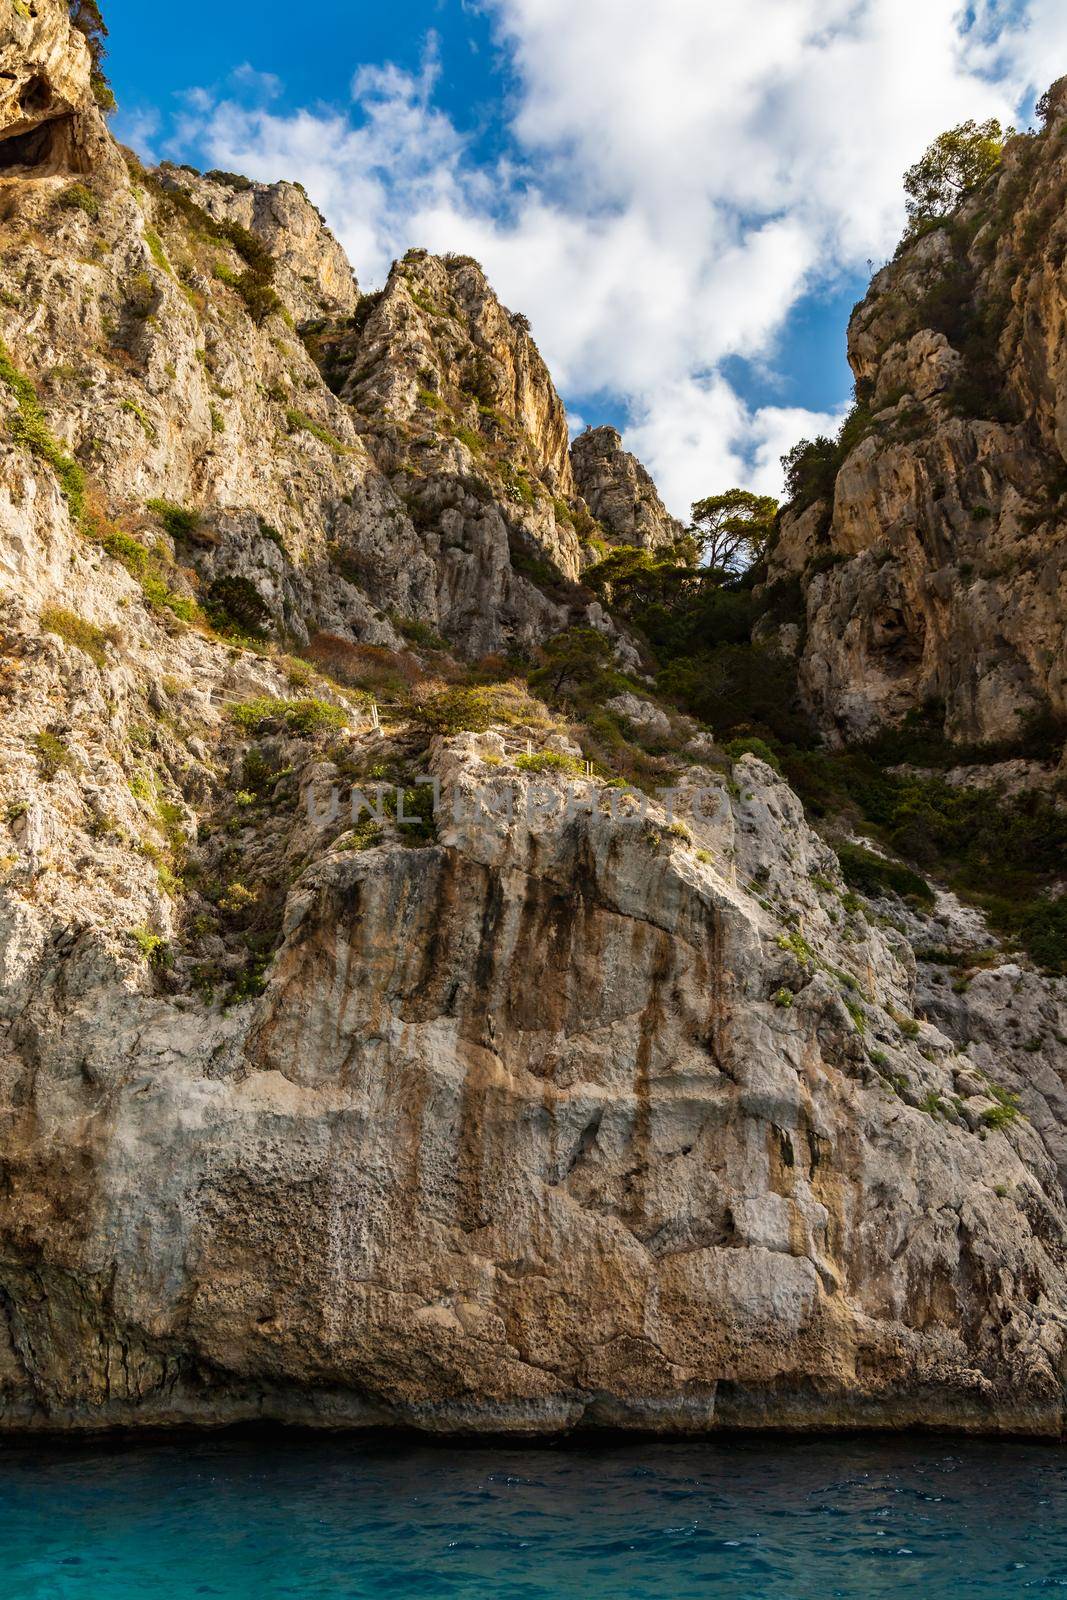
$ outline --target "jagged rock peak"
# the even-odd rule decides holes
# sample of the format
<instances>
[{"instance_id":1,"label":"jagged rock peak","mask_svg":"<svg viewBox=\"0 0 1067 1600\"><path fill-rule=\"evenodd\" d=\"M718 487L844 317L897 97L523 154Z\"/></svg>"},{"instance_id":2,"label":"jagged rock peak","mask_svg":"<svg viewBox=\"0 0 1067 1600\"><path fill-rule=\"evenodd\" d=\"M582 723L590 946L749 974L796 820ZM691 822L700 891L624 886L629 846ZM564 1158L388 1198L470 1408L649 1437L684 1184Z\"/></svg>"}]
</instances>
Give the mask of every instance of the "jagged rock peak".
<instances>
[{"instance_id":1,"label":"jagged rock peak","mask_svg":"<svg viewBox=\"0 0 1067 1600\"><path fill-rule=\"evenodd\" d=\"M380 411L401 422L448 408L462 424L477 427L481 418L517 429L516 450L553 495L574 496L565 409L523 316L507 310L498 299L479 264L471 256L436 256L415 248L394 264L383 291L366 298L361 311L362 325L339 358L351 364L342 393L362 412Z\"/></svg>"},{"instance_id":2,"label":"jagged rock peak","mask_svg":"<svg viewBox=\"0 0 1067 1600\"><path fill-rule=\"evenodd\" d=\"M600 521L612 540L617 543L650 548L673 543L684 531L682 524L668 513L648 471L634 455L624 450L619 432L611 425L588 429L574 440L571 447L571 458L575 481L592 514Z\"/></svg>"},{"instance_id":3,"label":"jagged rock peak","mask_svg":"<svg viewBox=\"0 0 1067 1600\"><path fill-rule=\"evenodd\" d=\"M804 696L824 727L851 737L898 721L917 708L940 702L948 736L974 742L1011 742L1034 716L1067 716L1067 540L1067 340L1067 152L1063 84L1054 86L1043 132L1010 140L998 173L955 212L904 240L893 261L876 274L849 325L848 346L858 404L835 451L809 458L799 497L786 511L770 564L771 583L800 580L804 605L778 642L802 642L800 676Z\"/></svg>"},{"instance_id":4,"label":"jagged rock peak","mask_svg":"<svg viewBox=\"0 0 1067 1600\"><path fill-rule=\"evenodd\" d=\"M235 222L259 237L276 261L275 288L297 323L324 316L349 316L355 311L360 294L353 270L343 249L301 185L282 180L271 184L252 181L237 174L214 172L201 175L192 168L163 163L158 174L165 186L182 189L216 221Z\"/></svg>"}]
</instances>

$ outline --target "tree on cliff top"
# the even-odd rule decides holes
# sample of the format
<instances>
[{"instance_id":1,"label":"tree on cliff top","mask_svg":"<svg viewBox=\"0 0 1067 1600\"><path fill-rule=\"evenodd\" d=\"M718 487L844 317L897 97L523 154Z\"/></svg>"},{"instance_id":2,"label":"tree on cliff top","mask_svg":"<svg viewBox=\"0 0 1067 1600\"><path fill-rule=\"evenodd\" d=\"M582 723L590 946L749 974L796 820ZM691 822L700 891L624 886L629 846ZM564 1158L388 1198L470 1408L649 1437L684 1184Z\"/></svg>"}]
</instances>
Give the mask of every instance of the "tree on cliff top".
<instances>
[{"instance_id":1,"label":"tree on cliff top","mask_svg":"<svg viewBox=\"0 0 1067 1600\"><path fill-rule=\"evenodd\" d=\"M695 502L691 508L692 526L689 531L698 544L702 558L710 568L726 573L746 569L762 554L773 527L778 503L772 496L760 495L736 487L724 492Z\"/></svg>"},{"instance_id":2,"label":"tree on cliff top","mask_svg":"<svg viewBox=\"0 0 1067 1600\"><path fill-rule=\"evenodd\" d=\"M939 135L929 146L920 160L904 174L904 186L907 196L907 211L913 225L949 214L963 197L977 187L996 170L1000 163L1004 145L1015 129L1002 127L998 119L991 118L981 123L968 120Z\"/></svg>"}]
</instances>

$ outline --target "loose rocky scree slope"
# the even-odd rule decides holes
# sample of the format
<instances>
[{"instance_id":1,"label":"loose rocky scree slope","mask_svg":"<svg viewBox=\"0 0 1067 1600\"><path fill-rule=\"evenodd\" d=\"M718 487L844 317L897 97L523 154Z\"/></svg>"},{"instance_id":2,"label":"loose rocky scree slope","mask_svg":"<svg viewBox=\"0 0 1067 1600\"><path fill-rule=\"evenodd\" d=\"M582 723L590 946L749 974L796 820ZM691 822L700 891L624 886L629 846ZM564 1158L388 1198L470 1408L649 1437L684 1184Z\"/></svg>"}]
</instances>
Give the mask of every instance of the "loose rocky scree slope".
<instances>
[{"instance_id":1,"label":"loose rocky scree slope","mask_svg":"<svg viewBox=\"0 0 1067 1600\"><path fill-rule=\"evenodd\" d=\"M83 1430L260 1420L534 1434L593 1424L660 1430L917 1424L1060 1434L1067 1367L1067 988L1002 954L977 914L940 890L930 904L858 895L780 773L656 700L645 646L580 581L614 545L663 548L679 536L646 475L606 429L570 448L564 410L522 318L502 308L475 262L410 251L378 293L361 295L337 245L300 189L172 168L147 173L113 145L91 95L89 56L58 0L37 0L2 20L0 130L0 965L0 1425L9 1430ZM588 722L536 695L544 646L570 630L602 641L611 700ZM400 788L421 822L331 816L321 798L352 783ZM423 774L465 804L429 816ZM972 952L968 978L915 952ZM676 790L670 811L619 776ZM813 703L836 677L803 660ZM806 512L783 525L782 563Z\"/></svg>"}]
</instances>

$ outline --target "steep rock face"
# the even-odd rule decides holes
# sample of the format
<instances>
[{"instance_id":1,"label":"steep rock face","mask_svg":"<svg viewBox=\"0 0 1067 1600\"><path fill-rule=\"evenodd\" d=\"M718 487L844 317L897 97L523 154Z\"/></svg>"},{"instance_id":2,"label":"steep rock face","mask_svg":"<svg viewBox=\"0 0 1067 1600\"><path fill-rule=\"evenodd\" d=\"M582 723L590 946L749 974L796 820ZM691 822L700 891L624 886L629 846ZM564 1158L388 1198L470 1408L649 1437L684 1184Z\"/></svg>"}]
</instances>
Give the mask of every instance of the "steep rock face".
<instances>
[{"instance_id":1,"label":"steep rock face","mask_svg":"<svg viewBox=\"0 0 1067 1600\"><path fill-rule=\"evenodd\" d=\"M572 441L571 456L575 481L592 514L600 521L613 542L651 549L672 544L684 531L681 524L667 513L649 473L633 454L623 450L620 434L610 426L588 429Z\"/></svg>"},{"instance_id":2,"label":"steep rock face","mask_svg":"<svg viewBox=\"0 0 1067 1600\"><path fill-rule=\"evenodd\" d=\"M7 163L22 147L11 148L10 141L25 137L53 121L88 111L93 102L90 86L90 53L84 40L69 28L67 9L56 0L41 0L40 5L8 7L3 23L4 37L0 45L0 131Z\"/></svg>"},{"instance_id":3,"label":"steep rock face","mask_svg":"<svg viewBox=\"0 0 1067 1600\"><path fill-rule=\"evenodd\" d=\"M655 808L642 820L599 791L596 815L541 794L529 814L506 741L490 733L439 744L428 758L451 806L434 845L344 853L345 824L329 830L287 900L286 935L262 999L224 1015L151 993L95 916L60 938L62 867L32 908L8 893L8 1045L0 1078L7 1183L0 1205L3 1423L27 1427L274 1418L543 1432L585 1421L656 1429L912 1422L1057 1433L1062 1427L1063 1328L1043 1308L1062 1304L1066 1213L1053 1159L1029 1123L989 1132L987 1081L935 1028L911 1022L908 946L840 905L834 858L806 828L791 792L753 757L739 762L735 795L707 772L693 849ZM780 920L779 906L803 918L803 938ZM364 734L352 746L372 756L382 740ZM518 795L512 822L503 814L504 785Z\"/></svg>"},{"instance_id":4,"label":"steep rock face","mask_svg":"<svg viewBox=\"0 0 1067 1600\"><path fill-rule=\"evenodd\" d=\"M1033 713L1067 711L1067 542L1064 535L1064 345L1067 158L1063 139L1067 116L1062 93L1055 90L1047 127L1040 136L1012 140L998 176L944 224L904 247L876 276L849 324L849 354L861 403L848 451L833 480L832 497L788 509L771 563L771 582L800 578L805 616L800 679L810 705L827 728L852 736L895 721L930 701L944 702L947 734L972 741L1010 741Z\"/></svg>"},{"instance_id":5,"label":"steep rock face","mask_svg":"<svg viewBox=\"0 0 1067 1600\"><path fill-rule=\"evenodd\" d=\"M611 627L574 584L592 553L579 530L596 527L573 485L565 410L523 319L502 308L477 263L468 257L436 257L414 249L394 265L384 290L364 297L354 317L315 327L309 340L327 383L348 407L379 468L394 483L429 549L437 549L440 584L438 609L442 630L471 654L525 647L574 621ZM540 577L547 596L525 580Z\"/></svg>"},{"instance_id":6,"label":"steep rock face","mask_svg":"<svg viewBox=\"0 0 1067 1600\"><path fill-rule=\"evenodd\" d=\"M172 554L176 561L175 583L206 598L215 579L238 572L256 586L279 627L299 638L324 627L389 644L395 636L382 610L435 616L436 573L401 505L364 450L344 408L325 391L298 338L280 325L256 325L236 292L213 275L213 262L229 258L231 277L239 277L239 258L216 242L206 248L162 196L132 186L123 166L119 175L92 176L91 214L67 200L69 175L0 176L0 195L7 209L3 277L7 297L3 333L14 363L33 375L46 402L53 433L90 474L97 501L131 535L155 543L160 532L146 503L161 498L190 510L199 524ZM330 548L358 545L368 577L359 588L343 580ZM91 254L94 238L107 248Z\"/></svg>"},{"instance_id":7,"label":"steep rock face","mask_svg":"<svg viewBox=\"0 0 1067 1600\"><path fill-rule=\"evenodd\" d=\"M323 316L349 316L355 311L360 293L346 255L300 186L283 181L271 184L257 183L229 174L201 174L164 164L159 171L164 182L185 190L214 219L237 223L261 238L277 264L275 286L291 315L299 323Z\"/></svg>"}]
</instances>

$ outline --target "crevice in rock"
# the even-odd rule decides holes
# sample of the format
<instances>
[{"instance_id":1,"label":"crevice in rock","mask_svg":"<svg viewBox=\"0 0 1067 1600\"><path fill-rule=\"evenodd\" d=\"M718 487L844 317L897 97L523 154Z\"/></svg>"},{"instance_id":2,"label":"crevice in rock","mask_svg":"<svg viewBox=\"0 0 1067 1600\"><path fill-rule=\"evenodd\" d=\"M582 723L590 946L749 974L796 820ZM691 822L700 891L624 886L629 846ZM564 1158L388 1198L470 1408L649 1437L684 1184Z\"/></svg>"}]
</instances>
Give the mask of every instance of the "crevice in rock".
<instances>
[{"instance_id":1,"label":"crevice in rock","mask_svg":"<svg viewBox=\"0 0 1067 1600\"><path fill-rule=\"evenodd\" d=\"M19 108L27 116L38 116L47 111L51 103L52 97L51 87L46 77L39 74L29 79L19 98Z\"/></svg>"}]
</instances>

